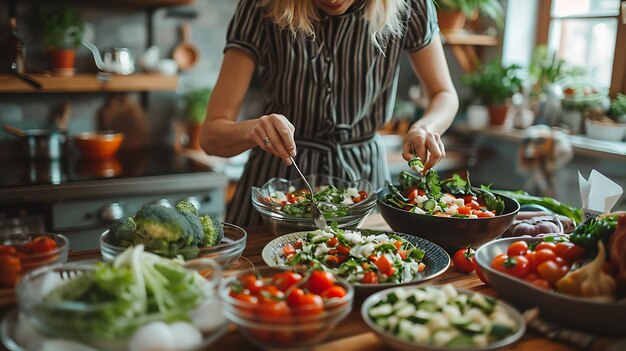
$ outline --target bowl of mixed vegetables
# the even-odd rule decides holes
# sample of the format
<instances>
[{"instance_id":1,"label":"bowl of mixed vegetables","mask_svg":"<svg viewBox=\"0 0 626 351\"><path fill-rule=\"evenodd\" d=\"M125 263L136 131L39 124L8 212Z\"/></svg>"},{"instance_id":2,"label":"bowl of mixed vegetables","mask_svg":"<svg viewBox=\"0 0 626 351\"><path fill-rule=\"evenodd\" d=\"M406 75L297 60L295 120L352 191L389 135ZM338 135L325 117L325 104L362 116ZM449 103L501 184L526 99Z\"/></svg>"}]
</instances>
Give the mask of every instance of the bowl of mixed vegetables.
<instances>
[{"instance_id":1,"label":"bowl of mixed vegetables","mask_svg":"<svg viewBox=\"0 0 626 351\"><path fill-rule=\"evenodd\" d=\"M368 229L341 229L336 227L325 230L306 231L287 234L274 239L263 248L262 257L268 266L290 266L303 269L321 269L334 274L361 289L375 289L404 284L415 284L434 277L444 272L450 264L450 257L441 247L424 239L400 233L388 231Z\"/></svg>"},{"instance_id":2,"label":"bowl of mixed vegetables","mask_svg":"<svg viewBox=\"0 0 626 351\"><path fill-rule=\"evenodd\" d=\"M525 333L525 323L520 313L510 306L493 298L474 292L456 289L450 284L441 286L430 285L422 287L399 287L383 290L368 297L362 305L361 314L366 323L384 343L397 350L488 350L505 349L520 338Z\"/></svg>"},{"instance_id":3,"label":"bowl of mixed vegetables","mask_svg":"<svg viewBox=\"0 0 626 351\"><path fill-rule=\"evenodd\" d=\"M251 195L253 206L276 235L316 228L311 215L311 195L301 178L290 180L282 178L273 178L260 187L252 187ZM376 205L375 190L368 180L360 180L352 182L335 177L324 175L313 174L306 177L314 191L313 197L325 218L337 223L342 228L359 226Z\"/></svg>"},{"instance_id":4,"label":"bowl of mixed vegetables","mask_svg":"<svg viewBox=\"0 0 626 351\"><path fill-rule=\"evenodd\" d=\"M173 207L168 207L157 204L144 205L134 216L123 218L115 223L100 236L100 248L103 259L107 261L112 261L127 248L141 244L146 250L168 258L180 258L187 260L202 257L213 259L224 268L236 260L244 250L247 238L247 231L233 224L222 222L218 217L211 215L200 215L194 205L187 201L181 200Z\"/></svg>"},{"instance_id":5,"label":"bowl of mixed vegetables","mask_svg":"<svg viewBox=\"0 0 626 351\"><path fill-rule=\"evenodd\" d=\"M538 307L543 318L570 328L606 335L623 335L626 322L626 261L626 213L619 215L608 215L590 219L579 225L571 234L562 236L504 238L493 241L482 246L476 251L475 257L479 270L495 291L506 300L521 308Z\"/></svg>"},{"instance_id":6,"label":"bowl of mixed vegetables","mask_svg":"<svg viewBox=\"0 0 626 351\"><path fill-rule=\"evenodd\" d=\"M15 326L16 331L12 336L13 342L18 345L28 344L35 349L54 349L50 343L61 341L87 346L64 348L76 349L119 350L147 350L157 348L171 350L195 350L203 348L214 341L226 331L227 323L222 314L213 312L221 307L216 291L221 277L221 268L211 259L201 259L189 263L165 258L145 251L142 245L138 245L117 256L114 262L65 263L46 266L28 273L17 286L18 305L21 316L18 321L24 325Z\"/></svg>"},{"instance_id":7,"label":"bowl of mixed vegetables","mask_svg":"<svg viewBox=\"0 0 626 351\"><path fill-rule=\"evenodd\" d=\"M512 224L520 207L519 203L512 198L490 190L488 186L472 187L468 175L464 178L457 174L448 179L440 180L437 171L431 170L422 176L421 171L422 165L420 159L415 159L408 162L416 172L402 171L398 177L399 184L395 185L388 183L376 193L378 208L386 222L393 230L422 237L439 245L450 253L469 245L476 247L499 236Z\"/></svg>"}]
</instances>

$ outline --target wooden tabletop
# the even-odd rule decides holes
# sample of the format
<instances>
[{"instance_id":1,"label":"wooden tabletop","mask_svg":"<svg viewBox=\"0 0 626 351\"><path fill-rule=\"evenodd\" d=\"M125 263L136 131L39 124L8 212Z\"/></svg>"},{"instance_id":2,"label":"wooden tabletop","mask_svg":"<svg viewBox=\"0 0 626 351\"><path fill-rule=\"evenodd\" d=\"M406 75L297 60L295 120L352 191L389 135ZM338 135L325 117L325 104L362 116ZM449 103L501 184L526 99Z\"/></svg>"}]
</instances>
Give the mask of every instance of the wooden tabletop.
<instances>
[{"instance_id":1,"label":"wooden tabletop","mask_svg":"<svg viewBox=\"0 0 626 351\"><path fill-rule=\"evenodd\" d=\"M361 304L366 297L356 293L352 312L335 329L325 342L312 349L314 351L332 350L351 351L389 350L368 327L362 319L360 313ZM495 292L480 281L474 273L468 274L460 273L452 266L443 274L422 284L443 284L450 283L457 288L480 292L487 295L496 296ZM261 252L264 246L275 237L267 226L247 227L248 238L246 247L242 256L256 266L265 265L261 256ZM576 350L568 345L548 339L532 331L527 331L521 340L509 350L524 351L546 350L565 351ZM232 324L227 333L206 350L226 350L230 351L257 350ZM379 214L371 214L366 220L362 228L390 230ZM99 250L90 250L70 253L69 261L75 261L97 259L101 256ZM595 342L592 349L601 350L600 343ZM0 343L0 350L3 349Z\"/></svg>"}]
</instances>

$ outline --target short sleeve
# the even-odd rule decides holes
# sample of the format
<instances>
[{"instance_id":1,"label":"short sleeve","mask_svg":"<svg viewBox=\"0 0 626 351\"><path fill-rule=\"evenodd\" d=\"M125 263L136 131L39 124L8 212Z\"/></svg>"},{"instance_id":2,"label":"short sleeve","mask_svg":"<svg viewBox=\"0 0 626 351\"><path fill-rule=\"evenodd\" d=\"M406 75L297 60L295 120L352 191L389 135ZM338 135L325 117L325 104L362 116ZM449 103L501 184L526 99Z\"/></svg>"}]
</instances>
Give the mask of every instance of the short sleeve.
<instances>
[{"instance_id":1,"label":"short sleeve","mask_svg":"<svg viewBox=\"0 0 626 351\"><path fill-rule=\"evenodd\" d=\"M406 36L404 45L404 49L410 52L414 52L419 50L428 45L439 31L437 20L437 16L433 0L410 0L411 6L410 14L408 19Z\"/></svg>"},{"instance_id":2,"label":"short sleeve","mask_svg":"<svg viewBox=\"0 0 626 351\"><path fill-rule=\"evenodd\" d=\"M240 0L236 10L229 24L227 32L226 44L224 51L231 48L237 48L247 53L258 63L261 57L262 40L264 36L262 28L266 19L263 15L262 10L259 6L259 1L253 0Z\"/></svg>"}]
</instances>

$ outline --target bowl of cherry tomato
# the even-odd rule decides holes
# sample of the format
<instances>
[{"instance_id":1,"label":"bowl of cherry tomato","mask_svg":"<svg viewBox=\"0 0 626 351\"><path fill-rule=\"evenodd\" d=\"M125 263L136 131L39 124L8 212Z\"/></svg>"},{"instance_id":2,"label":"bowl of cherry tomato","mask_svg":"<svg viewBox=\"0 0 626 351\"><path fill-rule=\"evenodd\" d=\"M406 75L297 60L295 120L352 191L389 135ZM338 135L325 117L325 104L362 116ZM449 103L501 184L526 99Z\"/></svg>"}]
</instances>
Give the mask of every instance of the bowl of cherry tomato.
<instances>
[{"instance_id":1,"label":"bowl of cherry tomato","mask_svg":"<svg viewBox=\"0 0 626 351\"><path fill-rule=\"evenodd\" d=\"M553 236L545 238L519 237L498 239L483 245L477 249L474 257L477 264L477 272L502 298L523 309L538 307L542 317L564 326L606 335L623 335L623 327L626 323L626 304L585 297L573 296L555 290L559 280L570 272L584 267L588 262L584 248L568 241L564 236Z\"/></svg>"},{"instance_id":2,"label":"bowl of cherry tomato","mask_svg":"<svg viewBox=\"0 0 626 351\"><path fill-rule=\"evenodd\" d=\"M238 328L255 346L265 349L281 350L306 349L324 340L332 331L336 325L351 312L355 292L351 285L328 272L318 270L307 273L296 271L286 267L272 267L266 266L240 272L223 280L220 287L220 295L224 303L223 311L226 318L236 324Z\"/></svg>"},{"instance_id":3,"label":"bowl of cherry tomato","mask_svg":"<svg viewBox=\"0 0 626 351\"><path fill-rule=\"evenodd\" d=\"M11 233L11 234L0 234L0 288L13 288L25 273L41 266L49 264L67 261L69 246L69 240L64 236L59 234L45 233Z\"/></svg>"}]
</instances>

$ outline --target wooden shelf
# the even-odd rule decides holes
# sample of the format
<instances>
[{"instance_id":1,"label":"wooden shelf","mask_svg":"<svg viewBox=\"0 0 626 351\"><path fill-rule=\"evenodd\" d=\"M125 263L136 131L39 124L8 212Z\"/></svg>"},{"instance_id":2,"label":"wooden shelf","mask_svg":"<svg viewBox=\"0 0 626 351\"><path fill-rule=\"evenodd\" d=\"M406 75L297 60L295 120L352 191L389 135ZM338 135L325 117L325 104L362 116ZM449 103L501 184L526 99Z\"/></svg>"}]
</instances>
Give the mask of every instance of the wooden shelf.
<instances>
[{"instance_id":1,"label":"wooden shelf","mask_svg":"<svg viewBox=\"0 0 626 351\"><path fill-rule=\"evenodd\" d=\"M462 45L485 46L495 46L499 45L499 41L497 37L488 35L471 34L460 32L458 33L447 33L443 34L444 44L453 45Z\"/></svg>"},{"instance_id":2,"label":"wooden shelf","mask_svg":"<svg viewBox=\"0 0 626 351\"><path fill-rule=\"evenodd\" d=\"M172 76L145 74L122 75L86 73L88 74L77 74L71 77L65 77L41 74L32 74L30 76L39 81L43 86L43 90L36 90L15 76L8 74L0 74L0 93L42 93L46 92L65 93L119 92L144 91L173 91L177 88L178 82L178 76Z\"/></svg>"}]
</instances>

